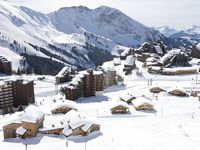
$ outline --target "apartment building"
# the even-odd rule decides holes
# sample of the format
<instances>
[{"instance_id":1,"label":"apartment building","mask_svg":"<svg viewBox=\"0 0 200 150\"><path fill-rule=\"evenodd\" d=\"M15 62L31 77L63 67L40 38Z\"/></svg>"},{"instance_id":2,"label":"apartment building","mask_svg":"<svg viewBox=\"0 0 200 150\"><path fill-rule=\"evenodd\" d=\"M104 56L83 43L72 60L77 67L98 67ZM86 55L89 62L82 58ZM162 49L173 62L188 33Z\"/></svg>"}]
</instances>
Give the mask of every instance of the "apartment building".
<instances>
[{"instance_id":1,"label":"apartment building","mask_svg":"<svg viewBox=\"0 0 200 150\"><path fill-rule=\"evenodd\" d=\"M12 63L2 56L0 56L0 73L11 74L12 72Z\"/></svg>"},{"instance_id":2,"label":"apartment building","mask_svg":"<svg viewBox=\"0 0 200 150\"><path fill-rule=\"evenodd\" d=\"M103 73L102 71L86 70L88 71L84 71L80 72L75 78L74 77L67 87L65 87L64 92L65 90L66 99L75 100L81 97L87 97L101 95L103 94L103 88L104 90L103 83Z\"/></svg>"},{"instance_id":3,"label":"apartment building","mask_svg":"<svg viewBox=\"0 0 200 150\"><path fill-rule=\"evenodd\" d=\"M17 108L18 106L23 105L28 105L29 103L33 103L35 102L34 93L34 85L33 81L27 81L20 79L18 80L10 80L0 81L0 109L2 109L3 113L9 113L13 111L13 106Z\"/></svg>"}]
</instances>

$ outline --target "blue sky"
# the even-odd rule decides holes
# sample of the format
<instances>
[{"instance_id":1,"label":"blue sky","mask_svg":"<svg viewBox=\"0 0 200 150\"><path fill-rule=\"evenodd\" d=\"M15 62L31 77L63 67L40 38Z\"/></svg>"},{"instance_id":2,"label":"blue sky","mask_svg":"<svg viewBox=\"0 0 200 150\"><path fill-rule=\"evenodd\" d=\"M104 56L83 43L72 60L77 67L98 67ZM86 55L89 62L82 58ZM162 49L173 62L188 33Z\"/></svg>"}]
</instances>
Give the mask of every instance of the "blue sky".
<instances>
[{"instance_id":1,"label":"blue sky","mask_svg":"<svg viewBox=\"0 0 200 150\"><path fill-rule=\"evenodd\" d=\"M120 10L132 18L150 27L155 26L159 26L168 25L174 27L178 29L183 29L193 25L200 25L200 0L9 0L19 5L23 5L36 10L47 13L59 9L60 7L73 6L77 6L81 5L86 6L90 8L95 8L104 5L116 8Z\"/></svg>"}]
</instances>

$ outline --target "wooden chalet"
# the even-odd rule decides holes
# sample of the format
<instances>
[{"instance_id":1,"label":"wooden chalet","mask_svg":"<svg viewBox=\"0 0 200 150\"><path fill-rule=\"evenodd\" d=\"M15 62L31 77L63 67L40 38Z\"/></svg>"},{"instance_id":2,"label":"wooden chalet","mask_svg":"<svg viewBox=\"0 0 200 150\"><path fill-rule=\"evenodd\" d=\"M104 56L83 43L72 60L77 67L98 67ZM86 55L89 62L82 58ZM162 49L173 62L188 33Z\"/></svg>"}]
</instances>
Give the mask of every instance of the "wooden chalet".
<instances>
[{"instance_id":1,"label":"wooden chalet","mask_svg":"<svg viewBox=\"0 0 200 150\"><path fill-rule=\"evenodd\" d=\"M169 95L170 94L176 96L189 96L189 94L183 89L181 88L175 87L168 90Z\"/></svg>"},{"instance_id":2,"label":"wooden chalet","mask_svg":"<svg viewBox=\"0 0 200 150\"><path fill-rule=\"evenodd\" d=\"M123 114L128 113L129 109L129 105L128 107L127 103L123 102L115 102L115 104L114 102L110 108L111 112L111 113L116 114L116 113L120 113Z\"/></svg>"},{"instance_id":3,"label":"wooden chalet","mask_svg":"<svg viewBox=\"0 0 200 150\"><path fill-rule=\"evenodd\" d=\"M148 99L144 97L140 97L136 98L136 99L132 101L133 107L134 105L135 110L139 111L140 110L154 110L154 106L152 102Z\"/></svg>"}]
</instances>

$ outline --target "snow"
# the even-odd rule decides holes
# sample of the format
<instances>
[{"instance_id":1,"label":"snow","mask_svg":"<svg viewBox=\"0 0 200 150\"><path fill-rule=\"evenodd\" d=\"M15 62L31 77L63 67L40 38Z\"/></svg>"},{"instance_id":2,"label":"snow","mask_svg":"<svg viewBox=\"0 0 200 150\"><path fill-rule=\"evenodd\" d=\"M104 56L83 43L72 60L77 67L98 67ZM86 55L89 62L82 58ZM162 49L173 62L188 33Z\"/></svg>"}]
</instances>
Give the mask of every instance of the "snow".
<instances>
[{"instance_id":1,"label":"snow","mask_svg":"<svg viewBox=\"0 0 200 150\"><path fill-rule=\"evenodd\" d=\"M72 101L68 100L64 100L63 102L56 102L54 105L53 103L52 110L55 110L61 107L66 107L71 108L75 110L77 110L78 109L76 103Z\"/></svg>"},{"instance_id":2,"label":"snow","mask_svg":"<svg viewBox=\"0 0 200 150\"><path fill-rule=\"evenodd\" d=\"M118 56L117 58L114 58L113 61L114 64L119 65L121 64L121 60Z\"/></svg>"},{"instance_id":3,"label":"snow","mask_svg":"<svg viewBox=\"0 0 200 150\"><path fill-rule=\"evenodd\" d=\"M22 121L27 122L36 123L37 121L38 120L39 120L45 115L44 112L43 112L37 107L33 105L29 105L25 110L25 112L22 116Z\"/></svg>"},{"instance_id":4,"label":"snow","mask_svg":"<svg viewBox=\"0 0 200 150\"><path fill-rule=\"evenodd\" d=\"M18 127L16 130L16 134L20 135L24 135L25 134L27 130L21 126L22 127Z\"/></svg>"},{"instance_id":5,"label":"snow","mask_svg":"<svg viewBox=\"0 0 200 150\"><path fill-rule=\"evenodd\" d=\"M127 104L127 103L120 101L113 102L115 101L113 101L110 105L110 109L120 106L122 106L126 108L130 108L129 107Z\"/></svg>"},{"instance_id":6,"label":"snow","mask_svg":"<svg viewBox=\"0 0 200 150\"><path fill-rule=\"evenodd\" d=\"M4 47L3 48L0 44L0 56L2 56L8 60L8 61L12 62L12 66L13 70L17 70L21 65L20 64L21 56L14 52L9 50L8 48Z\"/></svg>"},{"instance_id":7,"label":"snow","mask_svg":"<svg viewBox=\"0 0 200 150\"><path fill-rule=\"evenodd\" d=\"M125 101L128 101L133 98L133 96L129 94L124 94L119 97L121 98Z\"/></svg>"},{"instance_id":8,"label":"snow","mask_svg":"<svg viewBox=\"0 0 200 150\"><path fill-rule=\"evenodd\" d=\"M128 65L133 66L135 62L135 59L133 55L129 55L131 56L127 56L126 60L125 65Z\"/></svg>"},{"instance_id":9,"label":"snow","mask_svg":"<svg viewBox=\"0 0 200 150\"><path fill-rule=\"evenodd\" d=\"M68 136L73 133L72 129L69 128L69 125L66 125L62 132L63 135Z\"/></svg>"},{"instance_id":10,"label":"snow","mask_svg":"<svg viewBox=\"0 0 200 150\"><path fill-rule=\"evenodd\" d=\"M132 101L132 104L136 107L138 107L144 104L148 104L153 105L152 101L151 101L148 99L144 97L139 97L135 99Z\"/></svg>"},{"instance_id":11,"label":"snow","mask_svg":"<svg viewBox=\"0 0 200 150\"><path fill-rule=\"evenodd\" d=\"M70 68L68 67L63 67L61 71L55 76L58 77L62 77L65 73L70 71Z\"/></svg>"},{"instance_id":12,"label":"snow","mask_svg":"<svg viewBox=\"0 0 200 150\"><path fill-rule=\"evenodd\" d=\"M125 77L125 86L114 86L107 88L102 96L83 98L76 102L80 112L72 110L66 114L54 115L49 114L45 115L44 126L48 128L51 127L52 123L57 127L61 126L60 122L64 119L69 120L69 121L74 118L80 119L80 115L97 119L101 126L101 130L90 134L86 136L71 136L67 138L60 135L46 135L38 134L37 137L22 139L17 138L3 140L3 131L0 129L0 149L4 149L9 150L16 149L16 150L25 148L24 144L27 144L28 149L34 150L49 149L49 150L58 149L62 150L66 149L66 139L68 142L68 150L84 149L86 143L88 149L102 150L103 149L107 150L114 149L118 150L125 149L136 149L141 150L152 149L159 150L161 144L164 150L178 150L176 149L186 150L190 149L199 150L200 118L200 104L197 97L181 97L171 96L164 92L160 92L156 100L149 91L149 87L147 83L148 78L153 78L153 85L162 85L162 88L166 91L172 87L178 85L185 90L199 89L199 85L196 85L194 80L192 80L196 75L180 75L172 76L154 75L146 74L144 69L142 72L143 76L139 77L135 75L135 73ZM128 105L130 112L129 114L121 115L111 115L110 108L111 104L116 102L120 96L127 94L128 93L140 96L144 95L152 100L154 107L157 112L150 112L136 111L132 105ZM37 76L32 76L36 81L35 90L41 92L36 92L36 100L38 107L46 113L51 107L54 104L53 99L59 100L63 96L52 92L50 94L46 94L46 89L51 90L55 88L53 82L49 89L49 85L47 81L54 81L54 77L46 76L44 81L37 81ZM4 124L18 118L24 112L17 112L11 115L9 114L4 116L0 115L0 127ZM71 134L68 127L65 132L67 136ZM23 78L31 78L28 76L23 76ZM67 120L64 124L68 122Z\"/></svg>"},{"instance_id":13,"label":"snow","mask_svg":"<svg viewBox=\"0 0 200 150\"><path fill-rule=\"evenodd\" d=\"M61 121L64 123L67 123L76 118L80 119L80 115L77 111L72 109L73 110L71 110L67 113L66 113Z\"/></svg>"},{"instance_id":14,"label":"snow","mask_svg":"<svg viewBox=\"0 0 200 150\"><path fill-rule=\"evenodd\" d=\"M158 54L163 54L163 52L160 46L154 46L154 47L156 50Z\"/></svg>"},{"instance_id":15,"label":"snow","mask_svg":"<svg viewBox=\"0 0 200 150\"><path fill-rule=\"evenodd\" d=\"M84 125L84 121L80 118L74 118L69 122L69 126L73 129L75 129Z\"/></svg>"},{"instance_id":16,"label":"snow","mask_svg":"<svg viewBox=\"0 0 200 150\"><path fill-rule=\"evenodd\" d=\"M163 68L163 71L166 72L171 72L184 71L190 71L197 70L197 67L195 66L191 67L183 67L169 68Z\"/></svg>"}]
</instances>

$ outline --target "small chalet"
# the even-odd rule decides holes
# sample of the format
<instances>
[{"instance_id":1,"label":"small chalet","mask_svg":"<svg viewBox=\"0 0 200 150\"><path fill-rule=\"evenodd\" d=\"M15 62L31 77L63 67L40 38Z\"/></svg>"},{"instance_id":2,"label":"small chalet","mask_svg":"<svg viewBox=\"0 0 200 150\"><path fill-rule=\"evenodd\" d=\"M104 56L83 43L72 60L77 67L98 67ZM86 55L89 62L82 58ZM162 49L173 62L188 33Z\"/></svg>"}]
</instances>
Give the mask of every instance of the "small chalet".
<instances>
[{"instance_id":1,"label":"small chalet","mask_svg":"<svg viewBox=\"0 0 200 150\"><path fill-rule=\"evenodd\" d=\"M144 97L140 97L136 98L136 99L132 101L133 107L134 105L135 110L139 111L140 110L153 110L154 108L153 109L154 106L152 102L148 99Z\"/></svg>"},{"instance_id":2,"label":"small chalet","mask_svg":"<svg viewBox=\"0 0 200 150\"><path fill-rule=\"evenodd\" d=\"M155 86L151 86L149 89L150 92L155 93L159 93L163 91L166 91L164 90L160 87L156 85Z\"/></svg>"},{"instance_id":3,"label":"small chalet","mask_svg":"<svg viewBox=\"0 0 200 150\"><path fill-rule=\"evenodd\" d=\"M132 100L136 98L137 97L132 96L134 95L128 94L124 94L120 96L120 100L129 104L129 102L130 104Z\"/></svg>"},{"instance_id":4,"label":"small chalet","mask_svg":"<svg viewBox=\"0 0 200 150\"><path fill-rule=\"evenodd\" d=\"M63 113L64 114L70 111L71 110L76 110L77 112L77 107L75 102L67 100L63 101L65 102L57 102L53 107L51 111L53 115L54 114Z\"/></svg>"},{"instance_id":5,"label":"small chalet","mask_svg":"<svg viewBox=\"0 0 200 150\"><path fill-rule=\"evenodd\" d=\"M124 114L128 112L129 110L129 105L128 107L127 103L120 101L121 102L117 102L113 103L111 107L110 106L111 113L116 114L114 113L119 113Z\"/></svg>"},{"instance_id":6,"label":"small chalet","mask_svg":"<svg viewBox=\"0 0 200 150\"><path fill-rule=\"evenodd\" d=\"M189 96L187 92L183 89L178 87L174 87L168 90L169 95L170 94L176 96Z\"/></svg>"},{"instance_id":7,"label":"small chalet","mask_svg":"<svg viewBox=\"0 0 200 150\"><path fill-rule=\"evenodd\" d=\"M25 112L18 120L8 123L8 124L3 126L4 139L9 138L14 138L18 136L19 137L25 138L34 137L37 135L38 131L39 128L43 127L43 123L45 114L37 107L33 105L29 105L25 110Z\"/></svg>"},{"instance_id":8,"label":"small chalet","mask_svg":"<svg viewBox=\"0 0 200 150\"><path fill-rule=\"evenodd\" d=\"M81 118L79 119L75 119L70 121L69 124L65 125L64 130L63 128L62 134L66 136L67 137L73 135L73 136L80 135L85 136L91 133L92 132L101 130L100 129L100 124L94 121L93 121L86 119Z\"/></svg>"}]
</instances>

